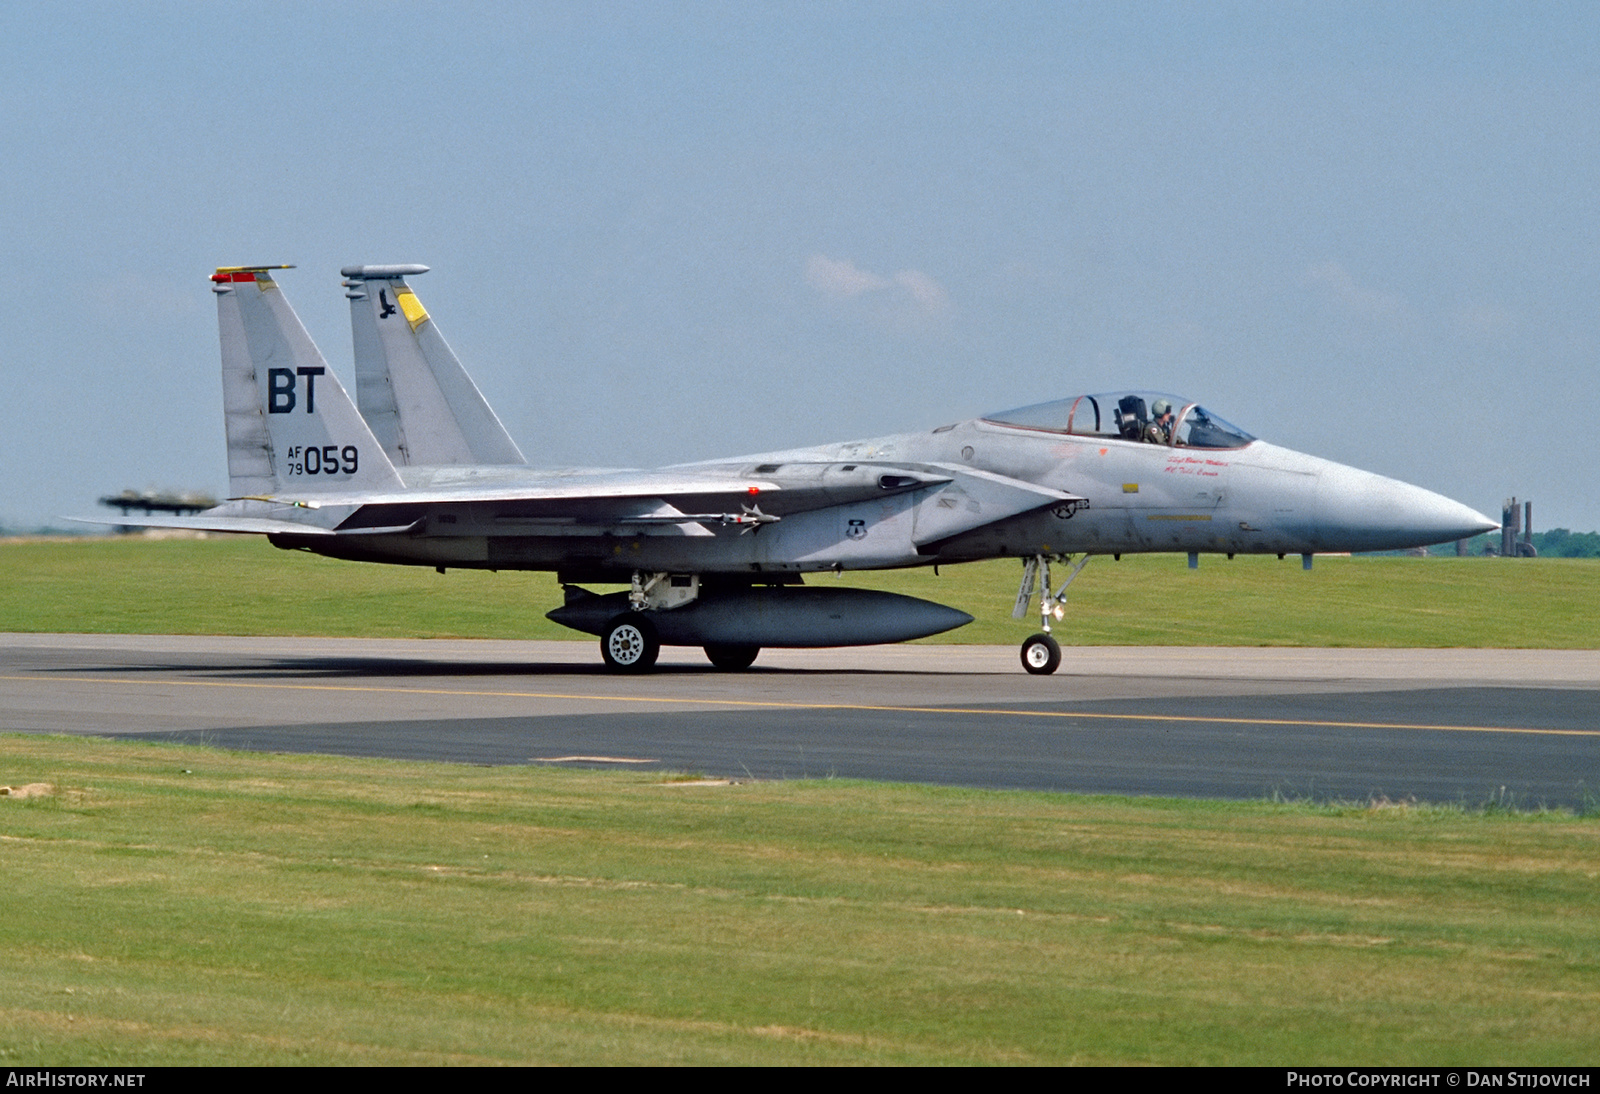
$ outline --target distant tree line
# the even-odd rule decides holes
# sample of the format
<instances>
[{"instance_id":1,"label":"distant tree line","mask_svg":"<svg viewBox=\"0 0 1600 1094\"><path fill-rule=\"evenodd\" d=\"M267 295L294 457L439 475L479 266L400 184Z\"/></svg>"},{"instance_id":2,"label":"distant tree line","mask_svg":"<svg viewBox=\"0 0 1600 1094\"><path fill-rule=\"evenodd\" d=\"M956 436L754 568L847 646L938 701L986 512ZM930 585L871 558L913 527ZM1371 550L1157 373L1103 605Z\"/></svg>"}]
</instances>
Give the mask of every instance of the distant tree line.
<instances>
[{"instance_id":1,"label":"distant tree line","mask_svg":"<svg viewBox=\"0 0 1600 1094\"><path fill-rule=\"evenodd\" d=\"M1544 532L1535 532L1531 538L1540 558L1600 558L1600 533L1594 532L1575 533L1565 528L1557 528ZM1501 541L1499 531L1474 537L1467 541L1466 554L1476 557L1499 552ZM1453 542L1427 547L1426 552L1429 557L1455 557L1455 548ZM1414 554L1408 550L1364 553L1377 556L1402 556Z\"/></svg>"},{"instance_id":2,"label":"distant tree line","mask_svg":"<svg viewBox=\"0 0 1600 1094\"><path fill-rule=\"evenodd\" d=\"M1600 533L1594 532L1575 533L1565 528L1556 528L1546 532L1535 532L1531 537L1540 557L1587 558L1600 558Z\"/></svg>"},{"instance_id":3,"label":"distant tree line","mask_svg":"<svg viewBox=\"0 0 1600 1094\"><path fill-rule=\"evenodd\" d=\"M1575 533L1565 528L1557 528L1542 532L1535 532L1531 538L1539 557L1552 558L1600 558L1600 533L1594 532ZM1468 553L1475 556L1498 551L1500 547L1500 532L1495 532L1475 537L1468 541ZM1452 545L1444 544L1429 548L1429 555L1440 556L1454 555Z\"/></svg>"},{"instance_id":4,"label":"distant tree line","mask_svg":"<svg viewBox=\"0 0 1600 1094\"><path fill-rule=\"evenodd\" d=\"M80 526L59 527L47 525L26 527L0 523L0 538L23 538L45 536L57 537L62 536L82 536L103 534L109 529Z\"/></svg>"}]
</instances>

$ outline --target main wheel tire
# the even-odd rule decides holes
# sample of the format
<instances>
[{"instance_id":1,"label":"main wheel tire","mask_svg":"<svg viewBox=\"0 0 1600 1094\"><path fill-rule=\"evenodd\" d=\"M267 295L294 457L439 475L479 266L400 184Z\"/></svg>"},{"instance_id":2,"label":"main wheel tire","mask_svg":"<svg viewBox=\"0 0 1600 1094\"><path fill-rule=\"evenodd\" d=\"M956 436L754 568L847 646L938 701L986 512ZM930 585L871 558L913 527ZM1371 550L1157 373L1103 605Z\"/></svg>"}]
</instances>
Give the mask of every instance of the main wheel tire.
<instances>
[{"instance_id":1,"label":"main wheel tire","mask_svg":"<svg viewBox=\"0 0 1600 1094\"><path fill-rule=\"evenodd\" d=\"M1045 675L1054 673L1061 663L1061 648L1051 635L1040 633L1030 637L1021 645L1021 659L1023 667L1030 674Z\"/></svg>"},{"instance_id":2,"label":"main wheel tire","mask_svg":"<svg viewBox=\"0 0 1600 1094\"><path fill-rule=\"evenodd\" d=\"M601 639L602 655L608 668L622 672L642 672L652 668L659 654L660 644L654 625L641 613L631 612L613 619Z\"/></svg>"},{"instance_id":3,"label":"main wheel tire","mask_svg":"<svg viewBox=\"0 0 1600 1094\"><path fill-rule=\"evenodd\" d=\"M706 655L716 669L727 671L739 671L749 668L760 653L760 646L730 645L708 645L703 648Z\"/></svg>"}]
</instances>

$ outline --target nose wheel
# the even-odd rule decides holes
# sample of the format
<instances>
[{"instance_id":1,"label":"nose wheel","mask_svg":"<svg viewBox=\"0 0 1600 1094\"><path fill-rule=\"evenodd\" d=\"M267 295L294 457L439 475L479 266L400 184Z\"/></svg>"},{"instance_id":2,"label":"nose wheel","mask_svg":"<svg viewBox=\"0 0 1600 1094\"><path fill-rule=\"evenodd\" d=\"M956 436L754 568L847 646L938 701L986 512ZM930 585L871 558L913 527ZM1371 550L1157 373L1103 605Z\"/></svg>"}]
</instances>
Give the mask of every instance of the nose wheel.
<instances>
[{"instance_id":1,"label":"nose wheel","mask_svg":"<svg viewBox=\"0 0 1600 1094\"><path fill-rule=\"evenodd\" d=\"M1038 675L1053 674L1058 668L1061 661L1061 650L1059 644L1051 635L1041 633L1030 636L1021 646L1021 663L1028 673Z\"/></svg>"}]
</instances>

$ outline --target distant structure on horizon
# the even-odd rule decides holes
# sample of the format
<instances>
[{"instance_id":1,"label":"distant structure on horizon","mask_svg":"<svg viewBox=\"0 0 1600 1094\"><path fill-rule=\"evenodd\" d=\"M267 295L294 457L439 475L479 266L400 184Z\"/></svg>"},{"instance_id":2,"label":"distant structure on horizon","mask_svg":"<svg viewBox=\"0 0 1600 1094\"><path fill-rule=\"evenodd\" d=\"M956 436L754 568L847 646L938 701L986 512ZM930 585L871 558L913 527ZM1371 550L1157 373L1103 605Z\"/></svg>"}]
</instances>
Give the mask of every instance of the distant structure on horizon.
<instances>
[{"instance_id":1,"label":"distant structure on horizon","mask_svg":"<svg viewBox=\"0 0 1600 1094\"><path fill-rule=\"evenodd\" d=\"M124 516L138 509L148 516L159 512L179 515L188 515L201 512L217 505L216 499L210 495L200 492L175 493L171 492L141 492L129 489L118 494L100 497L99 504L120 509Z\"/></svg>"},{"instance_id":2,"label":"distant structure on horizon","mask_svg":"<svg viewBox=\"0 0 1600 1094\"><path fill-rule=\"evenodd\" d=\"M1501 539L1499 553L1502 557L1538 557L1538 551L1532 540L1532 520L1533 504L1531 500L1523 501L1519 506L1519 499L1512 497L1503 503L1501 527Z\"/></svg>"}]
</instances>

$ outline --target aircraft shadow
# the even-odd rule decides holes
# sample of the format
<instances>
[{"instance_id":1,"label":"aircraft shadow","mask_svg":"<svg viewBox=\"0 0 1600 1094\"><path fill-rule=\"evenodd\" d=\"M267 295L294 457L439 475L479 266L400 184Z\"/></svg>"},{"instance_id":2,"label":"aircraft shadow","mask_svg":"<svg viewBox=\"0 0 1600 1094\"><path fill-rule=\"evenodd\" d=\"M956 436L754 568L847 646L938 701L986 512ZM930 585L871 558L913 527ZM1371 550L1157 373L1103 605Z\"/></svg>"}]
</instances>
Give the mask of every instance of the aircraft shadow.
<instances>
[{"instance_id":1,"label":"aircraft shadow","mask_svg":"<svg viewBox=\"0 0 1600 1094\"><path fill-rule=\"evenodd\" d=\"M167 661L97 666L44 666L34 670L43 673L104 673L110 675L141 675L159 673L187 673L243 679L296 679L554 677L629 679L597 662L593 664L530 662L468 662L394 658L326 657L274 658L255 665ZM899 675L927 675L902 669L843 668L815 668L755 665L739 672L726 672L707 664L660 664L652 672L630 678L724 676L731 679L766 676L881 677ZM938 676L986 675L939 670Z\"/></svg>"}]
</instances>

